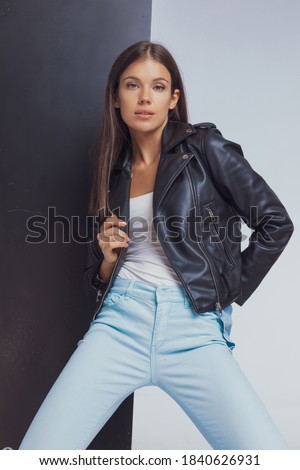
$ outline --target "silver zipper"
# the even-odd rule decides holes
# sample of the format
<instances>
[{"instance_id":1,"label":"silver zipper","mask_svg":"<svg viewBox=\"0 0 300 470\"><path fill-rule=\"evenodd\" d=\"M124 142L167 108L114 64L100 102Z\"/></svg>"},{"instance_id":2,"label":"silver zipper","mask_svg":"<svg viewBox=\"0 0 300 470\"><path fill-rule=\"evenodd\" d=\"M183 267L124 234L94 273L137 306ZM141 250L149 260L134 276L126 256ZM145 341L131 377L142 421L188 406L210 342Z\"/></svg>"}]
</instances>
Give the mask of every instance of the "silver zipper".
<instances>
[{"instance_id":1,"label":"silver zipper","mask_svg":"<svg viewBox=\"0 0 300 470\"><path fill-rule=\"evenodd\" d=\"M215 307L218 313L218 316L221 317L222 315L222 309L220 301L219 293L213 267L211 262L207 254L206 254L198 240L197 239L197 244L208 263L209 264L211 273L215 288L217 298L217 302L215 303ZM186 167L186 170L188 177L191 190L195 209L196 209L197 205L196 204L196 199L194 189L189 172L189 171Z\"/></svg>"},{"instance_id":2,"label":"silver zipper","mask_svg":"<svg viewBox=\"0 0 300 470\"><path fill-rule=\"evenodd\" d=\"M173 263L172 259L170 259L166 251L163 246L163 243L158 232L156 230L156 233L160 242L161 246L162 246L167 257L172 267L176 273L178 277L181 281L184 286L186 286L187 291L189 292L188 286L187 285L179 271L178 271L176 266ZM189 295L189 296L194 306L196 310L197 308L193 299L191 295ZM154 228L155 230L155 227Z\"/></svg>"},{"instance_id":3,"label":"silver zipper","mask_svg":"<svg viewBox=\"0 0 300 470\"><path fill-rule=\"evenodd\" d=\"M121 260L122 254L122 253L124 250L124 248L121 248L118 259L115 265L111 274L109 282L104 292L101 295L101 289L98 289L97 292L96 298L96 302L98 301L100 296L102 296L102 300L100 304L97 308L94 314L93 319L94 320L97 314L100 310L102 306L106 293L109 291L112 281L114 273Z\"/></svg>"},{"instance_id":4,"label":"silver zipper","mask_svg":"<svg viewBox=\"0 0 300 470\"><path fill-rule=\"evenodd\" d=\"M234 260L233 260L231 255L226 247L226 246L221 239L219 235L218 228L217 230L216 224L214 221L215 216L211 208L209 207L205 207L205 208L208 212L213 224L214 229L217 236L220 241L223 252L228 261L231 265L234 264Z\"/></svg>"},{"instance_id":5,"label":"silver zipper","mask_svg":"<svg viewBox=\"0 0 300 470\"><path fill-rule=\"evenodd\" d=\"M101 296L101 289L98 289L97 292L96 298L96 302L99 302L99 300Z\"/></svg>"},{"instance_id":6,"label":"silver zipper","mask_svg":"<svg viewBox=\"0 0 300 470\"><path fill-rule=\"evenodd\" d=\"M183 278L177 268L173 263L172 259L169 258L168 254L164 248L163 248L166 255L171 265L184 286L186 286L187 291L189 292L188 286L186 284ZM156 208L156 211L168 190L173 183L181 169L180 169L173 177L166 188L161 196L160 201ZM161 246L164 247L164 245L162 241L158 232L156 230L156 233L160 242ZM194 301L192 296L190 294L189 296L190 298L193 305L194 305L195 309L197 309L197 308ZM155 230L155 225L154 228Z\"/></svg>"},{"instance_id":7,"label":"silver zipper","mask_svg":"<svg viewBox=\"0 0 300 470\"><path fill-rule=\"evenodd\" d=\"M100 297L102 296L102 300L98 306L93 316L92 320L94 320L96 316L99 312L100 311L106 294L109 290L111 285L114 273L121 260L122 254L125 248L123 246L120 251L117 261L114 267L110 277L109 282L104 292L102 294L101 289L97 290L96 298L96 302L98 302ZM109 197L108 197L107 201L107 205L109 212L110 210L111 215L113 215L113 211L111 209L109 205ZM129 229L127 224L125 227L125 232L128 236L128 231ZM108 193L110 193L110 190L108 190ZM129 190L130 192L130 187Z\"/></svg>"}]
</instances>

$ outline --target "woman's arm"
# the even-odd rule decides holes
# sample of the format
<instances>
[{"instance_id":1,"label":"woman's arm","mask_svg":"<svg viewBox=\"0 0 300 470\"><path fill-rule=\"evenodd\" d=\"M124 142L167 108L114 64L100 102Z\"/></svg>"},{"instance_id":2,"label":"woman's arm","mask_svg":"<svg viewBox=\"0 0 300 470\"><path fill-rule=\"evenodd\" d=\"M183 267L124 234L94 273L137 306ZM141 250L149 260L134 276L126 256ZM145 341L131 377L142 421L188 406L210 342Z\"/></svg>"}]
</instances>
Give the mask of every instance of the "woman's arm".
<instances>
[{"instance_id":1,"label":"woman's arm","mask_svg":"<svg viewBox=\"0 0 300 470\"><path fill-rule=\"evenodd\" d=\"M254 230L249 239L249 246L241 253L242 259L242 288L240 296L236 300L237 305L242 305L251 295L281 254L293 232L293 224L285 208L277 196L262 177L252 169L249 163L244 157L240 145L225 139L218 129L214 128L207 131L204 140L204 153L213 178L217 188L227 202L232 205L249 227Z\"/></svg>"}]
</instances>

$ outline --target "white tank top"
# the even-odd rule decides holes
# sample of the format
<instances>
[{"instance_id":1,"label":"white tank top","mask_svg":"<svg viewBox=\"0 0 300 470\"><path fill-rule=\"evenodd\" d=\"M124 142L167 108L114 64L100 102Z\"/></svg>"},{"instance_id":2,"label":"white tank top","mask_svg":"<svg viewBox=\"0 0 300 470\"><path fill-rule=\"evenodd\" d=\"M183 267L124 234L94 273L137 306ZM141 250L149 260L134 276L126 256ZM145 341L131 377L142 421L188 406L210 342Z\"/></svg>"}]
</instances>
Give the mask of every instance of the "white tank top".
<instances>
[{"instance_id":1,"label":"white tank top","mask_svg":"<svg viewBox=\"0 0 300 470\"><path fill-rule=\"evenodd\" d=\"M153 192L152 192L130 199L129 236L130 240L125 259L117 277L129 279L139 280L144 282L162 285L182 285L176 273L170 264L161 245L154 227L153 220Z\"/></svg>"}]
</instances>

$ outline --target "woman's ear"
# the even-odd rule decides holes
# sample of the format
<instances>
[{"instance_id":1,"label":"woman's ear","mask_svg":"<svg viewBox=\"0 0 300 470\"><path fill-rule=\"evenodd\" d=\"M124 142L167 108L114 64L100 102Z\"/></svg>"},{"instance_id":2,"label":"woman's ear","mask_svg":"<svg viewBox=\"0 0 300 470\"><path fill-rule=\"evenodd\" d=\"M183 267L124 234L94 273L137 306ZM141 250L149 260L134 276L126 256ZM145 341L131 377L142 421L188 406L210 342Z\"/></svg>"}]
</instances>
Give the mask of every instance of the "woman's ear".
<instances>
[{"instance_id":1,"label":"woman's ear","mask_svg":"<svg viewBox=\"0 0 300 470\"><path fill-rule=\"evenodd\" d=\"M117 97L115 97L113 101L113 106L116 108L120 108L119 98Z\"/></svg>"},{"instance_id":2,"label":"woman's ear","mask_svg":"<svg viewBox=\"0 0 300 470\"><path fill-rule=\"evenodd\" d=\"M179 100L180 96L180 91L179 89L175 89L172 94L171 101L169 108L171 110L173 110L176 106Z\"/></svg>"}]
</instances>

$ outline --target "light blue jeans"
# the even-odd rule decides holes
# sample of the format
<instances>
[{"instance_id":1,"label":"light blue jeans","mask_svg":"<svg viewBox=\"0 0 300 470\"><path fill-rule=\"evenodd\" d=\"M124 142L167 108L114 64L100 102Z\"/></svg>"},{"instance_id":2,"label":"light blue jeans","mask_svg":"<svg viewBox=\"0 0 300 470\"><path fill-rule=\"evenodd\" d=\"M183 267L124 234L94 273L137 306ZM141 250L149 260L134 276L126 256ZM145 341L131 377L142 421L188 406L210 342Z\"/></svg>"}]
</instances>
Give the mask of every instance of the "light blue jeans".
<instances>
[{"instance_id":1,"label":"light blue jeans","mask_svg":"<svg viewBox=\"0 0 300 470\"><path fill-rule=\"evenodd\" d=\"M149 385L156 385L172 397L182 408L209 443L213 449L287 449L286 444L268 413L232 355L234 344L230 339L232 306L225 307L220 318L215 310L196 315L182 286L163 286L151 285L138 281L117 278L105 300L101 309L50 391L35 417L22 442L20 449L85 449L125 398L138 388Z\"/></svg>"}]
</instances>

